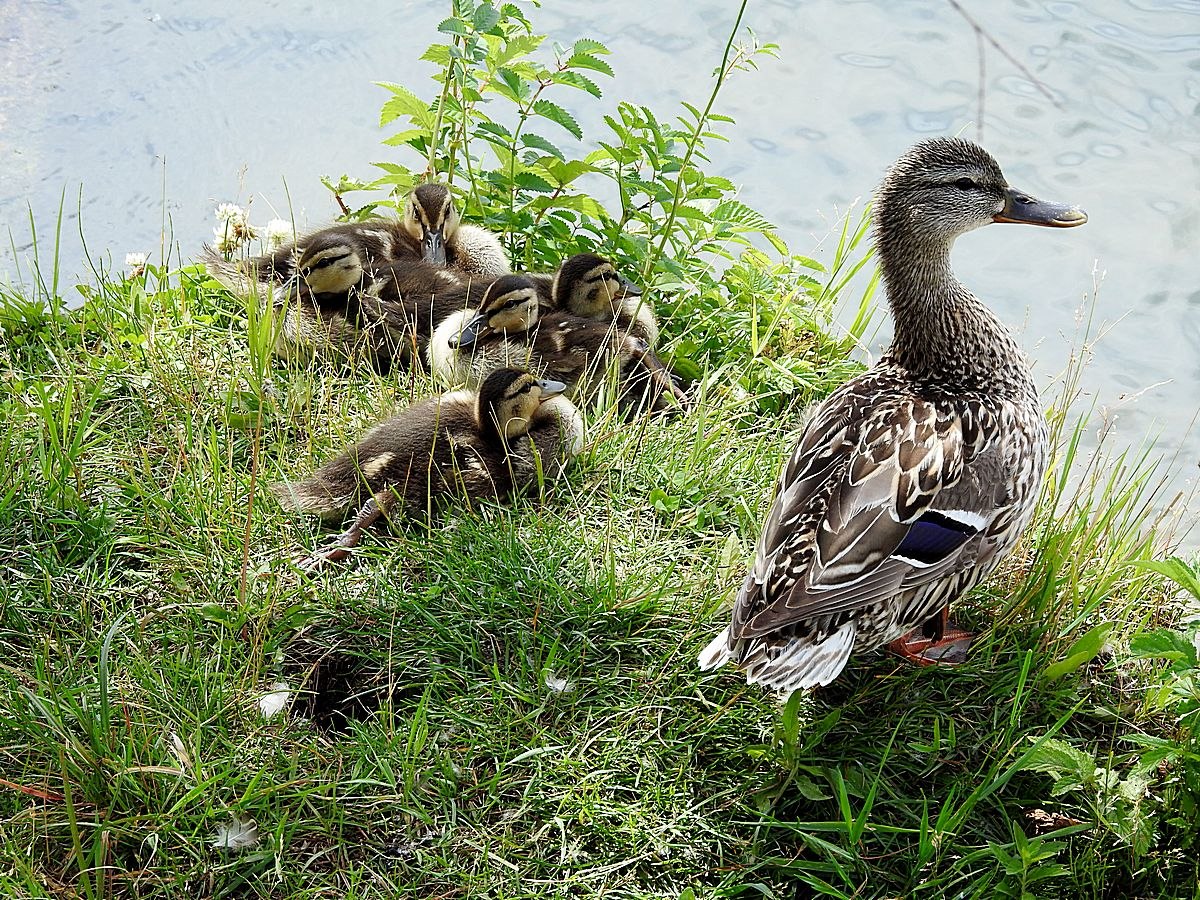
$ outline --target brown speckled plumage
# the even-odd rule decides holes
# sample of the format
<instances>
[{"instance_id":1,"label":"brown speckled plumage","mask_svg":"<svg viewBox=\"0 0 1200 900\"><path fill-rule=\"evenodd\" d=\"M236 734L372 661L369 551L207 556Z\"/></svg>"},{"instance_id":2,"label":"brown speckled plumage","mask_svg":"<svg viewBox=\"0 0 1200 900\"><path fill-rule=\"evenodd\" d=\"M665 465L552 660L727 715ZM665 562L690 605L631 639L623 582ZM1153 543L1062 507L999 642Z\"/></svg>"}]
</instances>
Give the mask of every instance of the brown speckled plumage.
<instances>
[{"instance_id":1,"label":"brown speckled plumage","mask_svg":"<svg viewBox=\"0 0 1200 900\"><path fill-rule=\"evenodd\" d=\"M878 647L921 626L989 574L1011 549L1032 516L1046 466L1047 433L1035 386L1017 342L1002 322L954 277L948 257L957 235L995 220L1067 225L1083 222L1082 213L1042 203L1043 219L1008 217L1013 203L1037 204L1009 188L997 164L983 149L963 140L939 139L919 143L894 165L878 191L875 206L875 239L896 331L891 347L871 370L851 380L814 409L784 469L758 544L756 561L735 602L731 624L701 653L701 666L710 669L732 659L749 680L785 692L830 682L842 670L850 653Z\"/></svg>"}]
</instances>

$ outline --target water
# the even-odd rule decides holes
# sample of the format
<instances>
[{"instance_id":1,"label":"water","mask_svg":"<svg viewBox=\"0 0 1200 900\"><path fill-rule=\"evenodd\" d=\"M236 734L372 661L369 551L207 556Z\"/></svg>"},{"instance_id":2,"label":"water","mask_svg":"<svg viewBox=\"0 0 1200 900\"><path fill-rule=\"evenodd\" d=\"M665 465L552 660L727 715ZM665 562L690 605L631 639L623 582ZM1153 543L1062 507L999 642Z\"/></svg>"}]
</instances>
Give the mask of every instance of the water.
<instances>
[{"instance_id":1,"label":"water","mask_svg":"<svg viewBox=\"0 0 1200 900\"><path fill-rule=\"evenodd\" d=\"M252 221L293 214L301 226L328 223L338 210L317 179L320 174L371 176L370 161L389 157L376 124L383 93L371 81L399 81L430 97L430 67L418 60L448 4L365 0L353 5L281 0L249 4L227 0L192 0L188 3L0 0L0 224L11 229L17 252L0 251L0 277L29 266L28 208L47 241L65 189L67 214L64 266L68 272L86 272L78 236L77 203L91 255L121 262L127 251L158 251L165 230L188 257L210 236L217 201L252 199ZM1051 99L992 47L987 49L983 141L1001 162L1011 182L1036 195L1085 206L1092 219L1084 228L1062 231L1001 226L970 234L959 243L954 260L961 277L1021 332L1043 382L1062 370L1097 279L1096 320L1108 325L1083 384L1122 441L1139 446L1148 434L1159 452L1179 452L1177 489L1189 490L1200 458L1200 286L1195 259L1200 206L1200 4L1194 0L1015 2L970 5L983 26L1047 88ZM868 196L887 164L917 138L937 134L977 135L979 66L975 33L946 1L751 0L745 23L781 48L781 59L731 79L718 109L737 118L729 144L716 146L711 168L743 185L743 198L776 222L793 250L828 259L831 227L842 212ZM732 0L611 0L603 4L558 0L530 13L536 26L564 44L588 35L607 43L616 75L600 105L575 97L584 131L598 136L600 116L622 97L669 115L683 99L702 106L737 6Z\"/></svg>"}]
</instances>

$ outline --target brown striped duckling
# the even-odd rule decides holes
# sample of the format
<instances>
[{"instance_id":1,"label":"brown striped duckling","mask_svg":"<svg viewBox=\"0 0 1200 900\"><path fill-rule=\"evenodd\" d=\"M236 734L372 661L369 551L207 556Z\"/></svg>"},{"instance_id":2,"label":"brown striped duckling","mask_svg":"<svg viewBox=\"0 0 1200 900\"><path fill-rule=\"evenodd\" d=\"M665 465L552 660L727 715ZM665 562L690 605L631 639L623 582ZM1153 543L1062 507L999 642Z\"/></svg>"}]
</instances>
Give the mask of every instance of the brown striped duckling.
<instances>
[{"instance_id":1,"label":"brown striped duckling","mask_svg":"<svg viewBox=\"0 0 1200 900\"><path fill-rule=\"evenodd\" d=\"M539 481L557 479L582 448L583 420L577 408L563 395L564 384L538 378L522 369L506 368L491 372L477 391L460 390L415 404L368 430L359 441L301 481L276 484L271 489L286 508L336 521L357 509L352 525L332 542L304 559L302 567L311 571L345 557L359 542L363 531L382 518L404 521L430 517L443 503L507 497Z\"/></svg>"},{"instance_id":2,"label":"brown striped duckling","mask_svg":"<svg viewBox=\"0 0 1200 900\"><path fill-rule=\"evenodd\" d=\"M420 244L422 257L425 261L448 266L463 277L470 279L493 279L511 271L507 253L494 233L480 227L463 223L448 187L440 183L431 182L418 186L410 195L405 207L403 225L408 234Z\"/></svg>"},{"instance_id":3,"label":"brown striped duckling","mask_svg":"<svg viewBox=\"0 0 1200 900\"><path fill-rule=\"evenodd\" d=\"M642 339L616 329L610 323L558 310L541 313L537 285L527 276L509 274L490 284L477 311L465 309L448 317L438 326L429 345L428 360L435 379L447 385L478 384L493 368L516 363L566 384L589 403L602 385L610 366L616 364L623 398L634 386L653 393L652 409L668 408L667 393L681 403L686 399L663 364Z\"/></svg>"},{"instance_id":4,"label":"brown striped duckling","mask_svg":"<svg viewBox=\"0 0 1200 900\"><path fill-rule=\"evenodd\" d=\"M951 662L963 656L971 635L948 626L948 606L993 571L1030 523L1046 467L1049 441L1037 389L1017 341L1005 325L953 275L950 250L959 234L997 221L1070 228L1088 221L1079 208L1040 201L1009 186L996 160L980 147L965 140L939 138L918 143L895 163L877 191L874 209L876 247L895 327L892 345L875 366L854 378L815 407L782 473L758 543L756 560L735 601L731 623L700 653L700 667L711 670L731 660L749 680L785 693L831 682L842 671L850 655L884 645L919 663Z\"/></svg>"},{"instance_id":5,"label":"brown striped duckling","mask_svg":"<svg viewBox=\"0 0 1200 900\"><path fill-rule=\"evenodd\" d=\"M581 317L616 323L620 330L642 340L651 348L657 345L659 328L653 307L643 296L639 287L618 273L612 262L592 252L573 255L561 265L551 284L552 305Z\"/></svg>"},{"instance_id":6,"label":"brown striped duckling","mask_svg":"<svg viewBox=\"0 0 1200 900\"><path fill-rule=\"evenodd\" d=\"M437 322L464 308L477 308L484 288L471 284L465 284L450 276L442 267L420 261L381 267L367 282L351 290L318 292L303 281L294 281L290 287L276 292L274 305L281 324L276 334L275 353L279 358L306 361L316 357L340 361L359 354L384 372L394 364L408 365L420 357Z\"/></svg>"},{"instance_id":7,"label":"brown striped duckling","mask_svg":"<svg viewBox=\"0 0 1200 900\"><path fill-rule=\"evenodd\" d=\"M443 268L457 281L497 277L510 271L507 255L496 236L479 227L463 224L445 184L428 183L417 186L408 196L401 221L379 218L328 226L265 255L232 264L210 248L205 248L204 260L215 277L236 293L248 293L256 286L285 285L300 277L317 294L339 294L365 285L384 266L421 260Z\"/></svg>"}]
</instances>

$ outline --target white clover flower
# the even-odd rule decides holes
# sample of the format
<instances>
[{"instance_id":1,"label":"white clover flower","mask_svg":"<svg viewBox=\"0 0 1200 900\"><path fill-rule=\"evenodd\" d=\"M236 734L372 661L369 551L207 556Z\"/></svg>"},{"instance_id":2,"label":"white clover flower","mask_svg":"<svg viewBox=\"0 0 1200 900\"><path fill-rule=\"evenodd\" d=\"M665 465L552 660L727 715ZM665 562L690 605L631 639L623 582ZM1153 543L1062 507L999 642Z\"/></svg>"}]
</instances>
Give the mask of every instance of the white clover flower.
<instances>
[{"instance_id":1,"label":"white clover flower","mask_svg":"<svg viewBox=\"0 0 1200 900\"><path fill-rule=\"evenodd\" d=\"M214 228L214 240L216 249L221 253L226 254L234 252L240 247L243 242L241 234L238 230L231 228L227 224L218 226Z\"/></svg>"},{"instance_id":2,"label":"white clover flower","mask_svg":"<svg viewBox=\"0 0 1200 900\"><path fill-rule=\"evenodd\" d=\"M544 681L547 688L554 693L565 693L569 692L573 689L573 685L568 679L556 677L551 671L547 671L544 677Z\"/></svg>"},{"instance_id":3,"label":"white clover flower","mask_svg":"<svg viewBox=\"0 0 1200 900\"><path fill-rule=\"evenodd\" d=\"M284 219L274 218L267 223L265 230L265 239L268 246L272 249L279 248L285 243L294 239L295 235L291 223Z\"/></svg>"},{"instance_id":4,"label":"white clover flower","mask_svg":"<svg viewBox=\"0 0 1200 900\"><path fill-rule=\"evenodd\" d=\"M144 274L147 260L147 254L143 252L131 252L126 254L125 259L125 265L130 271L130 277L136 278Z\"/></svg>"},{"instance_id":5,"label":"white clover flower","mask_svg":"<svg viewBox=\"0 0 1200 900\"><path fill-rule=\"evenodd\" d=\"M237 226L245 226L247 223L247 215L245 210L236 204L226 202L219 204L216 210L216 216L219 222L227 222L232 223Z\"/></svg>"}]
</instances>

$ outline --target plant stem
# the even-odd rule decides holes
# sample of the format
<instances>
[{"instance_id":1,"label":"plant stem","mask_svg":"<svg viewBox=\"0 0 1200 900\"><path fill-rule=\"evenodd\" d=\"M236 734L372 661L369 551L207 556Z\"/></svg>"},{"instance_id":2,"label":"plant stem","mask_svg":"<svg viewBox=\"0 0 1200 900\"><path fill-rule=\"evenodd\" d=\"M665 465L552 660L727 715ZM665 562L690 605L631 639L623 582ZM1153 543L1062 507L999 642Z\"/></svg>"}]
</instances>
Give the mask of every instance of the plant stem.
<instances>
[{"instance_id":1,"label":"plant stem","mask_svg":"<svg viewBox=\"0 0 1200 900\"><path fill-rule=\"evenodd\" d=\"M742 0L724 49L721 65L718 71L716 81L701 116L695 125L686 150L683 162L677 175L671 208L660 232L661 236L659 243L644 265L642 275L643 281L647 281L663 251L674 224L682 195L685 174L698 145L706 123L726 78L731 68L730 55L733 48L736 35L748 4L748 0Z\"/></svg>"}]
</instances>

